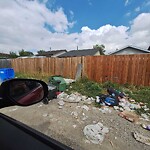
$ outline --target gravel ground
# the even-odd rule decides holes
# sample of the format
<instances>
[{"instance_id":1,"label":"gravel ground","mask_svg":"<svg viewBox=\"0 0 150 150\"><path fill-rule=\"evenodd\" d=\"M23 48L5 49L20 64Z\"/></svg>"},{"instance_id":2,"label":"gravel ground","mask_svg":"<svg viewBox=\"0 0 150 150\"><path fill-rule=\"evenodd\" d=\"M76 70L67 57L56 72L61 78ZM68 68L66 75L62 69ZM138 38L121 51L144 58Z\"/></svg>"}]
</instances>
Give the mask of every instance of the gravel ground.
<instances>
[{"instance_id":1,"label":"gravel ground","mask_svg":"<svg viewBox=\"0 0 150 150\"><path fill-rule=\"evenodd\" d=\"M150 146L144 144L136 141L133 137L132 133L136 131L141 134L150 137L150 132L142 128L139 124L135 124L128 121L118 116L118 112L110 108L112 112L104 114L97 108L92 104L88 105L89 109L88 111L80 107L84 105L83 102L75 103L69 103L65 102L65 105L59 110L58 99L54 100L50 101L48 105L45 105L41 103L31 106L27 107L23 107L15 106L1 109L0 112L18 120L35 129L61 142L77 150L100 150L98 149L105 150L150 150ZM105 137L104 141L100 144L94 144L88 141L84 135L83 132L84 127L89 124L98 123L96 122L101 122L105 126L109 128L109 133ZM74 116L71 112L76 112L79 116Z\"/></svg>"}]
</instances>

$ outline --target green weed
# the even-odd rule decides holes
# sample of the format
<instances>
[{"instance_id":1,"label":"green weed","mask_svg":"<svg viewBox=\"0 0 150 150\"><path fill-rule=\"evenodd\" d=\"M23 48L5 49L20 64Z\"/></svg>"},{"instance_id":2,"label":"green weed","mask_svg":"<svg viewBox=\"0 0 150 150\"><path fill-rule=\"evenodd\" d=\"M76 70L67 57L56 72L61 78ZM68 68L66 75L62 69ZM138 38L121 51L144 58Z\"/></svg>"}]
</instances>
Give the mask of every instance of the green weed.
<instances>
[{"instance_id":1,"label":"green weed","mask_svg":"<svg viewBox=\"0 0 150 150\"><path fill-rule=\"evenodd\" d=\"M41 80L46 82L47 83L50 76L51 75L42 74L36 73L38 74L34 74L22 73L15 73L15 76L18 78L22 78L35 79Z\"/></svg>"}]
</instances>

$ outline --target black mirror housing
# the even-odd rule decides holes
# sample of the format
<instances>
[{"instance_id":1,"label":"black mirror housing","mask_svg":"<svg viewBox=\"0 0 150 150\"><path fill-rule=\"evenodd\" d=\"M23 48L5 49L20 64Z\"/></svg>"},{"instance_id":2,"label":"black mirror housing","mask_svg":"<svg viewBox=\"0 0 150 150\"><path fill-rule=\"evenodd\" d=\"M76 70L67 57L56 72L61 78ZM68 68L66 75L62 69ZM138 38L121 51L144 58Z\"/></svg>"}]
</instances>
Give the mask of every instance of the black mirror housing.
<instances>
[{"instance_id":1,"label":"black mirror housing","mask_svg":"<svg viewBox=\"0 0 150 150\"><path fill-rule=\"evenodd\" d=\"M4 105L13 106L11 105L28 106L37 103L41 101L47 97L48 93L48 88L46 83L42 81L33 79L21 79L18 78L14 79L8 80L2 83L0 88L2 98L1 103L2 101L6 104ZM8 106L4 106L6 107Z\"/></svg>"}]
</instances>

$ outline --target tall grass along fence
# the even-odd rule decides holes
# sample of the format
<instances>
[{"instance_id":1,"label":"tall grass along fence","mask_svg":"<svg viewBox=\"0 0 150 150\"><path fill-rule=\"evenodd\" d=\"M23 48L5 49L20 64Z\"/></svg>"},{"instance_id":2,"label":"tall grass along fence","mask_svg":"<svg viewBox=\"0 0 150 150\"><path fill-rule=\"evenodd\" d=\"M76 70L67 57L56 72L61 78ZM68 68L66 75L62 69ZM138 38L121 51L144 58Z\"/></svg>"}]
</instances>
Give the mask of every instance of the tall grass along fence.
<instances>
[{"instance_id":1,"label":"tall grass along fence","mask_svg":"<svg viewBox=\"0 0 150 150\"><path fill-rule=\"evenodd\" d=\"M29 73L33 74L38 73L53 75L61 75L68 78L75 78L75 76L77 71L77 67L80 63L82 66L82 70L81 72L82 76L85 76L92 80L102 83L108 81L115 82L121 84L130 83L128 84L149 86L150 84L150 54L142 54L138 55L128 55L98 56L77 57L59 58L36 58L16 59L12 59L11 62L12 66L15 70L15 72Z\"/></svg>"},{"instance_id":2,"label":"tall grass along fence","mask_svg":"<svg viewBox=\"0 0 150 150\"><path fill-rule=\"evenodd\" d=\"M0 68L11 68L11 61L8 59L0 59Z\"/></svg>"}]
</instances>

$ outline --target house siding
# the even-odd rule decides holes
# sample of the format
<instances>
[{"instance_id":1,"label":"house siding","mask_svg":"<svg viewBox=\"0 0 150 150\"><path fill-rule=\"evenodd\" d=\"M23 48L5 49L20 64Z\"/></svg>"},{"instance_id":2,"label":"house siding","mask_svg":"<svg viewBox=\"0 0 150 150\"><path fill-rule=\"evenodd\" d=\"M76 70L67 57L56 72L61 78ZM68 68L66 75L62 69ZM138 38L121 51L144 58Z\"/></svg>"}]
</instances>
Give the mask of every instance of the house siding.
<instances>
[{"instance_id":1,"label":"house siding","mask_svg":"<svg viewBox=\"0 0 150 150\"><path fill-rule=\"evenodd\" d=\"M100 52L99 51L95 53L94 56L99 56L100 54Z\"/></svg>"},{"instance_id":2,"label":"house siding","mask_svg":"<svg viewBox=\"0 0 150 150\"><path fill-rule=\"evenodd\" d=\"M126 48L113 54L111 55L124 55L137 54L142 54L147 52L144 52L137 49L130 48Z\"/></svg>"}]
</instances>

